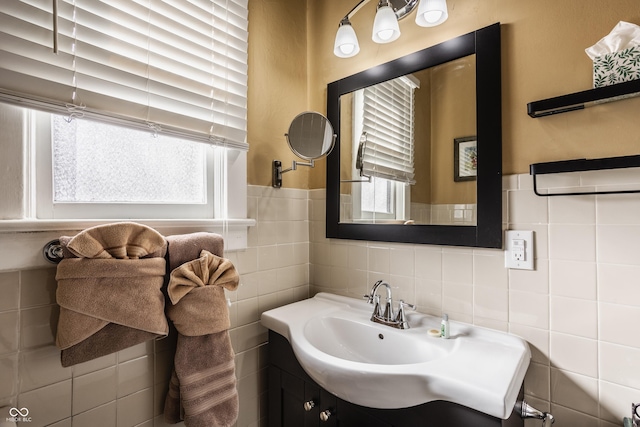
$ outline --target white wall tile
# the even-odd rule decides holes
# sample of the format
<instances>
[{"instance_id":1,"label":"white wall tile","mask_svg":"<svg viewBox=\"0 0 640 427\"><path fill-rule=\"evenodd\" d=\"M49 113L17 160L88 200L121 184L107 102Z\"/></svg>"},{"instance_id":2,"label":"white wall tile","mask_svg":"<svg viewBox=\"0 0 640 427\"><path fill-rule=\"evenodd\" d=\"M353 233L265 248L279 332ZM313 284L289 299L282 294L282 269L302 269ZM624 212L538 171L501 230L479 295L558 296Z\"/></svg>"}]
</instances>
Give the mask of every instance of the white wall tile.
<instances>
[{"instance_id":1,"label":"white wall tile","mask_svg":"<svg viewBox=\"0 0 640 427\"><path fill-rule=\"evenodd\" d=\"M496 251L489 256L487 252L481 253L475 252L473 256L473 284L478 286L489 287L506 290L509 285L509 270L504 267L504 251Z\"/></svg>"},{"instance_id":2,"label":"white wall tile","mask_svg":"<svg viewBox=\"0 0 640 427\"><path fill-rule=\"evenodd\" d=\"M549 366L532 362L529 366L524 383L524 390L525 394L530 395L543 400L549 400L550 396L550 368Z\"/></svg>"},{"instance_id":3,"label":"white wall tile","mask_svg":"<svg viewBox=\"0 0 640 427\"><path fill-rule=\"evenodd\" d=\"M395 275L402 276L409 276L413 277L415 273L415 256L413 247L399 246L393 246L390 251L390 272Z\"/></svg>"},{"instance_id":4,"label":"white wall tile","mask_svg":"<svg viewBox=\"0 0 640 427\"><path fill-rule=\"evenodd\" d=\"M596 230L595 226L591 225L586 225L566 224L558 225L551 224L549 227L549 243L550 251L549 255L550 259L555 260L589 261L591 262L595 261L596 252L595 248Z\"/></svg>"},{"instance_id":5,"label":"white wall tile","mask_svg":"<svg viewBox=\"0 0 640 427\"><path fill-rule=\"evenodd\" d=\"M113 427L117 425L117 419L116 412L117 406L115 401L114 401L96 408L73 416L72 421L73 427Z\"/></svg>"},{"instance_id":6,"label":"white wall tile","mask_svg":"<svg viewBox=\"0 0 640 427\"><path fill-rule=\"evenodd\" d=\"M504 269L508 272L508 282L510 290L530 292L548 295L549 291L549 260L545 259L537 259L535 262L535 270Z\"/></svg>"},{"instance_id":7,"label":"white wall tile","mask_svg":"<svg viewBox=\"0 0 640 427\"><path fill-rule=\"evenodd\" d=\"M509 321L518 324L544 329L549 329L549 299L548 295L528 292L512 291L509 294Z\"/></svg>"},{"instance_id":8,"label":"white wall tile","mask_svg":"<svg viewBox=\"0 0 640 427\"><path fill-rule=\"evenodd\" d=\"M20 272L16 271L9 271L7 272L0 272L0 295L3 295L0 299L0 311L15 310L19 308L20 286Z\"/></svg>"},{"instance_id":9,"label":"white wall tile","mask_svg":"<svg viewBox=\"0 0 640 427\"><path fill-rule=\"evenodd\" d=\"M442 280L442 249L426 246L419 246L415 248L415 273L417 278L423 278L431 280Z\"/></svg>"},{"instance_id":10,"label":"white wall tile","mask_svg":"<svg viewBox=\"0 0 640 427\"><path fill-rule=\"evenodd\" d=\"M620 425L620 421L625 417L629 417L631 413L631 402L638 403L638 395L640 395L640 390L619 385L601 380L599 383L599 399L600 417L604 420Z\"/></svg>"},{"instance_id":11,"label":"white wall tile","mask_svg":"<svg viewBox=\"0 0 640 427\"><path fill-rule=\"evenodd\" d=\"M548 206L546 197L537 197L531 190L527 189L525 190L509 191L509 198L508 215L509 223L529 223L533 224L540 223L548 223Z\"/></svg>"},{"instance_id":12,"label":"white wall tile","mask_svg":"<svg viewBox=\"0 0 640 427\"><path fill-rule=\"evenodd\" d=\"M473 253L444 251L442 255L442 264L443 282L449 282L470 285L473 283Z\"/></svg>"},{"instance_id":13,"label":"white wall tile","mask_svg":"<svg viewBox=\"0 0 640 427\"><path fill-rule=\"evenodd\" d=\"M551 368L551 381L550 385L551 395L551 402L570 408L595 417L599 416L598 403L598 380L593 378L560 370L555 368Z\"/></svg>"},{"instance_id":14,"label":"white wall tile","mask_svg":"<svg viewBox=\"0 0 640 427\"><path fill-rule=\"evenodd\" d=\"M640 323L640 307L622 305L606 303L599 303L599 338L603 341L640 348L640 342L637 338L637 327Z\"/></svg>"},{"instance_id":15,"label":"white wall tile","mask_svg":"<svg viewBox=\"0 0 640 427\"><path fill-rule=\"evenodd\" d=\"M493 287L478 286L474 286L473 291L474 295L473 308L474 319L477 316L484 318L503 321L507 321L509 313L508 302L508 294L507 289L501 289Z\"/></svg>"},{"instance_id":16,"label":"white wall tile","mask_svg":"<svg viewBox=\"0 0 640 427\"><path fill-rule=\"evenodd\" d=\"M54 346L46 346L41 348L20 352L20 369L19 373L20 381L20 392L22 393L69 379L71 378L72 372L72 368L63 368L60 363L60 351Z\"/></svg>"},{"instance_id":17,"label":"white wall tile","mask_svg":"<svg viewBox=\"0 0 640 427\"><path fill-rule=\"evenodd\" d=\"M600 379L606 381L633 388L640 389L640 349L617 345L605 342L600 342ZM639 399L638 401L634 403L640 403Z\"/></svg>"},{"instance_id":18,"label":"white wall tile","mask_svg":"<svg viewBox=\"0 0 640 427\"><path fill-rule=\"evenodd\" d=\"M596 339L597 337L598 322L597 305L596 301L592 301L574 298L569 298L552 296L550 299L550 326L552 331L561 332L582 337Z\"/></svg>"},{"instance_id":19,"label":"white wall tile","mask_svg":"<svg viewBox=\"0 0 640 427\"><path fill-rule=\"evenodd\" d=\"M578 298L592 300L596 300L597 296L597 285L596 262L583 262L559 260L551 260L549 264L549 273L550 295Z\"/></svg>"},{"instance_id":20,"label":"white wall tile","mask_svg":"<svg viewBox=\"0 0 640 427\"><path fill-rule=\"evenodd\" d=\"M137 359L131 360L123 363L119 363L117 367L117 396L120 398L136 393L153 386L154 382L154 356L145 356Z\"/></svg>"},{"instance_id":21,"label":"white wall tile","mask_svg":"<svg viewBox=\"0 0 640 427\"><path fill-rule=\"evenodd\" d=\"M603 263L620 264L640 265L640 258L638 254L637 242L640 241L640 225L599 225L597 228L597 236L598 242L597 251L598 261Z\"/></svg>"},{"instance_id":22,"label":"white wall tile","mask_svg":"<svg viewBox=\"0 0 640 427\"><path fill-rule=\"evenodd\" d=\"M623 224L638 225L640 221L640 198L635 194L618 194L616 195L608 195L598 196L596 205L598 224L618 225Z\"/></svg>"},{"instance_id":23,"label":"white wall tile","mask_svg":"<svg viewBox=\"0 0 640 427\"><path fill-rule=\"evenodd\" d=\"M390 250L388 247L375 245L368 248L368 270L372 272L380 273L385 274L389 274L390 270Z\"/></svg>"},{"instance_id":24,"label":"white wall tile","mask_svg":"<svg viewBox=\"0 0 640 427\"><path fill-rule=\"evenodd\" d=\"M607 264L602 263L598 265L598 272L597 277L599 297L600 301L614 303L631 305L640 307L640 286L638 286L638 279L640 276L640 266L633 265Z\"/></svg>"},{"instance_id":25,"label":"white wall tile","mask_svg":"<svg viewBox=\"0 0 640 427\"><path fill-rule=\"evenodd\" d=\"M552 366L564 370L596 378L598 377L598 343L596 340L555 332L550 332L550 358Z\"/></svg>"},{"instance_id":26,"label":"white wall tile","mask_svg":"<svg viewBox=\"0 0 640 427\"><path fill-rule=\"evenodd\" d=\"M586 196L562 197L549 197L549 223L554 224L595 224L596 220L596 201L595 196Z\"/></svg>"},{"instance_id":27,"label":"white wall tile","mask_svg":"<svg viewBox=\"0 0 640 427\"><path fill-rule=\"evenodd\" d=\"M43 427L65 419L71 417L72 395L72 381L69 379L52 385L36 389L25 393L21 393L18 397L18 407L22 408L25 407L29 409L29 416L32 418L31 427Z\"/></svg>"},{"instance_id":28,"label":"white wall tile","mask_svg":"<svg viewBox=\"0 0 640 427\"><path fill-rule=\"evenodd\" d=\"M90 373L73 379L73 402L72 407L74 415L84 412L116 400L117 394L117 376L116 367L112 367L106 369ZM115 416L115 404L113 410Z\"/></svg>"}]
</instances>

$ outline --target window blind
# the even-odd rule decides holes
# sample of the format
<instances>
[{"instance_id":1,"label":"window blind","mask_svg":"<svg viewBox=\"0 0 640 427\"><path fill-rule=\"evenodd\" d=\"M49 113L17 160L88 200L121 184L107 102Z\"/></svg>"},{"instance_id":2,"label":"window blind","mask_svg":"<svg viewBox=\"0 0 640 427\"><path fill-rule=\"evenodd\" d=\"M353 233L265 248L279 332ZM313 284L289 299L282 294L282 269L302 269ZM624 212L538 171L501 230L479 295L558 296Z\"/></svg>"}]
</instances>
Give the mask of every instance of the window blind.
<instances>
[{"instance_id":1,"label":"window blind","mask_svg":"<svg viewBox=\"0 0 640 427\"><path fill-rule=\"evenodd\" d=\"M142 0L120 1L92 0L3 0L0 6L0 100L24 106L75 116L79 115L135 127L150 127L152 131L246 150L248 0ZM58 53L53 52L53 38L57 38Z\"/></svg>"},{"instance_id":2,"label":"window blind","mask_svg":"<svg viewBox=\"0 0 640 427\"><path fill-rule=\"evenodd\" d=\"M414 127L413 123L414 111L414 90L418 85L414 78L402 77L362 89L363 93L362 125L364 137L366 141L363 146L361 174L365 176L373 176L407 183L414 184Z\"/></svg>"}]
</instances>

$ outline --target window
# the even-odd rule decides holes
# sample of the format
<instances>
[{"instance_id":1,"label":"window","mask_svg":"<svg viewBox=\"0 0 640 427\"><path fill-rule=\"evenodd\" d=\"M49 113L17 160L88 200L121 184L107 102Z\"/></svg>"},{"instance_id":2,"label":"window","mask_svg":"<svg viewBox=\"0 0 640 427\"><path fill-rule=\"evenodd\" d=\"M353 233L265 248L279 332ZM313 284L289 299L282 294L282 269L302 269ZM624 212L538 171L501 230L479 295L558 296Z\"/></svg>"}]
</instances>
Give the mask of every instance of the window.
<instances>
[{"instance_id":1,"label":"window","mask_svg":"<svg viewBox=\"0 0 640 427\"><path fill-rule=\"evenodd\" d=\"M163 135L154 136L147 132L82 119L69 122L63 117L34 111L31 116L36 122L35 130L36 176L36 217L41 219L82 218L227 218L227 213L220 211L215 215L215 207L222 205L227 176L216 176L216 171L226 171L227 149L191 141L185 141Z\"/></svg>"},{"instance_id":2,"label":"window","mask_svg":"<svg viewBox=\"0 0 640 427\"><path fill-rule=\"evenodd\" d=\"M362 149L361 165L356 173L366 177L371 177L369 181L354 186L354 217L363 220L407 220L405 212L409 212L410 196L409 185L414 184L414 90L419 87L419 82L412 76L405 76L357 91L354 97L354 153Z\"/></svg>"},{"instance_id":3,"label":"window","mask_svg":"<svg viewBox=\"0 0 640 427\"><path fill-rule=\"evenodd\" d=\"M34 125L37 183L31 185L38 206L27 209L39 218L242 218L246 215L246 129L248 0L151 0L124 2L100 2L93 0L57 0L57 16L50 1L17 0L0 3L0 100L30 109L26 121Z\"/></svg>"}]
</instances>

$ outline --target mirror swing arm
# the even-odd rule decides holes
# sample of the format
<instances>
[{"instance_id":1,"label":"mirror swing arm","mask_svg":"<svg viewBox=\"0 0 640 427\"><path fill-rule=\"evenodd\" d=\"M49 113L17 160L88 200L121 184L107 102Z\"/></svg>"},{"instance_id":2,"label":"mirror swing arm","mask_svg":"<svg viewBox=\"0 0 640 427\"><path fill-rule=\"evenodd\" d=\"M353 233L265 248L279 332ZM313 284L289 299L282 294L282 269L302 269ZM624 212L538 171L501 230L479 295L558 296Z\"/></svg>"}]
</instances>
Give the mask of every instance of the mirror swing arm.
<instances>
[{"instance_id":1,"label":"mirror swing arm","mask_svg":"<svg viewBox=\"0 0 640 427\"><path fill-rule=\"evenodd\" d=\"M281 188L282 184L282 175L287 172L296 171L298 166L306 166L311 168L315 167L315 163L312 158L308 163L305 163L294 160L292 162L292 167L282 170L282 162L278 160L273 160L272 179L272 186L275 188Z\"/></svg>"}]
</instances>

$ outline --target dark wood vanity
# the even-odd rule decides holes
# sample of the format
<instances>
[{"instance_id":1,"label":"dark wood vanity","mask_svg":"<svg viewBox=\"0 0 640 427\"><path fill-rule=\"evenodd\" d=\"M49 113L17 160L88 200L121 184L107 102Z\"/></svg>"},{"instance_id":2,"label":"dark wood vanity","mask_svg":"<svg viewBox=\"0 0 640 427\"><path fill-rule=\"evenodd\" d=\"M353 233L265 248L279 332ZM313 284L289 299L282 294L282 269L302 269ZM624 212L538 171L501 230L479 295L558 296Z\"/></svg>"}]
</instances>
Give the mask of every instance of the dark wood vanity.
<instances>
[{"instance_id":1,"label":"dark wood vanity","mask_svg":"<svg viewBox=\"0 0 640 427\"><path fill-rule=\"evenodd\" d=\"M409 408L399 409L377 409L364 407L347 402L324 390L308 376L298 362L288 341L282 335L269 330L268 405L268 427L275 427L418 427L524 427L524 421L514 412L508 420L503 420L457 404L443 401L436 401ZM402 390L389 390L389 393L402 393Z\"/></svg>"}]
</instances>

